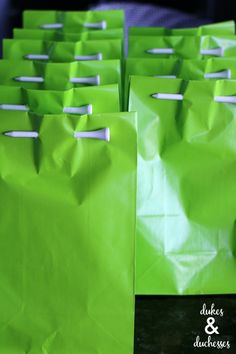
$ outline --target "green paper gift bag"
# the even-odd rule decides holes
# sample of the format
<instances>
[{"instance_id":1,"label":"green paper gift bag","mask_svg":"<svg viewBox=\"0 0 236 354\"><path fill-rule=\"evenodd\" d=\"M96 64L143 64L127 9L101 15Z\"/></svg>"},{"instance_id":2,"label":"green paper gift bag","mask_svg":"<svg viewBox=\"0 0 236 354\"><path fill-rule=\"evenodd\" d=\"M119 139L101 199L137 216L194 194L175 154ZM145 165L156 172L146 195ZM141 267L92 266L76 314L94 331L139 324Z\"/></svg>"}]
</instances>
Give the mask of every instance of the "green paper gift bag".
<instances>
[{"instance_id":1,"label":"green paper gift bag","mask_svg":"<svg viewBox=\"0 0 236 354\"><path fill-rule=\"evenodd\" d=\"M67 31L74 32L85 30L101 30L119 28L124 28L124 13L122 10L88 11L50 11L44 10L38 11L26 10L23 14L23 28L34 29L40 28L45 30L52 29L59 29L63 28Z\"/></svg>"},{"instance_id":2,"label":"green paper gift bag","mask_svg":"<svg viewBox=\"0 0 236 354\"><path fill-rule=\"evenodd\" d=\"M174 79L172 78L179 78L187 80L221 79L236 79L236 73L235 58L211 58L203 60L198 59L188 60L170 58L169 60L164 59L134 58L128 58L125 63L125 101L127 106L129 77L132 75L145 76Z\"/></svg>"},{"instance_id":3,"label":"green paper gift bag","mask_svg":"<svg viewBox=\"0 0 236 354\"><path fill-rule=\"evenodd\" d=\"M1 195L0 212L0 282L1 286L0 297L0 352L6 354L35 353L78 354L133 354L134 308L134 257L136 152L135 113L113 113L79 117L68 115L37 116L33 113L21 112L0 111L0 191Z\"/></svg>"},{"instance_id":4,"label":"green paper gift bag","mask_svg":"<svg viewBox=\"0 0 236 354\"><path fill-rule=\"evenodd\" d=\"M236 208L236 166L235 162L236 150L236 81L226 80L185 81L176 79L172 80L132 76L130 86L129 109L138 111L138 157L136 255L136 294L159 294L163 295L192 294L227 294L236 292L236 230L235 226Z\"/></svg>"},{"instance_id":5,"label":"green paper gift bag","mask_svg":"<svg viewBox=\"0 0 236 354\"><path fill-rule=\"evenodd\" d=\"M129 36L129 46L128 57L135 58L171 58L169 57L187 59L203 59L209 57L231 57L236 56L236 36L226 36L222 37L212 36Z\"/></svg>"},{"instance_id":6,"label":"green paper gift bag","mask_svg":"<svg viewBox=\"0 0 236 354\"><path fill-rule=\"evenodd\" d=\"M3 59L22 60L22 59L31 60L36 60L56 62L88 61L89 60L120 59L123 55L122 41L117 39L101 40L92 40L77 42L59 42L24 39L3 39Z\"/></svg>"},{"instance_id":7,"label":"green paper gift bag","mask_svg":"<svg viewBox=\"0 0 236 354\"><path fill-rule=\"evenodd\" d=\"M119 60L87 61L67 63L49 63L29 61L23 60L19 61L11 60L0 60L0 85L19 86L31 89L66 90L74 87L103 85L114 84L120 84L121 77L120 62Z\"/></svg>"},{"instance_id":8,"label":"green paper gift bag","mask_svg":"<svg viewBox=\"0 0 236 354\"><path fill-rule=\"evenodd\" d=\"M0 86L0 110L13 111L31 111L40 114L54 114L67 113L84 115L85 114L99 113L118 112L120 111L120 105L118 85L107 85L103 86L85 87L76 88L64 91L37 90L23 89L25 88L6 86Z\"/></svg>"},{"instance_id":9,"label":"green paper gift bag","mask_svg":"<svg viewBox=\"0 0 236 354\"><path fill-rule=\"evenodd\" d=\"M138 58L128 58L125 63L126 82L131 75L137 76L150 76L164 78L179 78L187 80L221 79L236 79L236 69L235 65L236 59L232 57L226 58L209 58L204 60L196 59L190 59L186 60L174 58L170 58L169 60L157 58L158 59Z\"/></svg>"},{"instance_id":10,"label":"green paper gift bag","mask_svg":"<svg viewBox=\"0 0 236 354\"><path fill-rule=\"evenodd\" d=\"M47 31L40 29L35 29L15 28L13 31L13 37L16 39L33 39L40 40L59 41L63 41L74 42L88 40L112 39L123 39L124 35L124 32L122 28L112 29L100 31L91 31L87 30L80 33L78 31L75 33L66 32L61 30L47 30Z\"/></svg>"},{"instance_id":11,"label":"green paper gift bag","mask_svg":"<svg viewBox=\"0 0 236 354\"><path fill-rule=\"evenodd\" d=\"M134 36L138 35L143 36L158 36L162 35L166 36L170 35L171 36L190 36L199 35L197 36L206 35L235 35L235 25L234 21L226 21L222 22L204 25L194 28L182 28L174 29L162 27L129 27L129 36Z\"/></svg>"}]
</instances>

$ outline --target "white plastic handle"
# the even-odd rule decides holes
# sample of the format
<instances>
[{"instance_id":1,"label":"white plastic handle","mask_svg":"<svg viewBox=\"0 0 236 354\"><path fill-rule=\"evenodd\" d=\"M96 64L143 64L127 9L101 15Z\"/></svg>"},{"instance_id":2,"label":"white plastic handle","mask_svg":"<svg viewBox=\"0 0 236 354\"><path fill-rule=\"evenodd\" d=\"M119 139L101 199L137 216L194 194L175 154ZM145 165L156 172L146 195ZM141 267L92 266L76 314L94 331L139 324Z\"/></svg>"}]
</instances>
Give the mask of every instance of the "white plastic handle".
<instances>
[{"instance_id":1,"label":"white plastic handle","mask_svg":"<svg viewBox=\"0 0 236 354\"><path fill-rule=\"evenodd\" d=\"M52 23L50 24L43 24L39 26L39 28L44 29L58 29L63 28L63 24L61 23Z\"/></svg>"},{"instance_id":2,"label":"white plastic handle","mask_svg":"<svg viewBox=\"0 0 236 354\"><path fill-rule=\"evenodd\" d=\"M175 75L155 75L152 77L159 78L169 78L174 79L178 77Z\"/></svg>"},{"instance_id":3,"label":"white plastic handle","mask_svg":"<svg viewBox=\"0 0 236 354\"><path fill-rule=\"evenodd\" d=\"M38 132L32 131L8 131L3 133L5 136L17 138L37 138L39 136Z\"/></svg>"},{"instance_id":4,"label":"white plastic handle","mask_svg":"<svg viewBox=\"0 0 236 354\"><path fill-rule=\"evenodd\" d=\"M43 54L27 54L29 55L25 55L24 58L30 60L47 60L49 59L49 55Z\"/></svg>"},{"instance_id":5,"label":"white plastic handle","mask_svg":"<svg viewBox=\"0 0 236 354\"><path fill-rule=\"evenodd\" d=\"M206 49L203 49L200 51L201 55L206 55L219 56L223 56L224 54L224 49L220 47L216 48Z\"/></svg>"},{"instance_id":6,"label":"white plastic handle","mask_svg":"<svg viewBox=\"0 0 236 354\"><path fill-rule=\"evenodd\" d=\"M78 61L82 61L97 60L102 60L103 58L103 57L102 53L96 53L98 54L90 55L78 55L74 56L74 60Z\"/></svg>"},{"instance_id":7,"label":"white plastic handle","mask_svg":"<svg viewBox=\"0 0 236 354\"><path fill-rule=\"evenodd\" d=\"M174 54L175 52L173 48L150 48L152 49L147 49L146 52L150 54Z\"/></svg>"},{"instance_id":8,"label":"white plastic handle","mask_svg":"<svg viewBox=\"0 0 236 354\"><path fill-rule=\"evenodd\" d=\"M104 19L103 21L91 23L87 22L89 23L84 23L83 27L87 28L96 29L101 29L103 30L107 28L107 23Z\"/></svg>"},{"instance_id":9,"label":"white plastic handle","mask_svg":"<svg viewBox=\"0 0 236 354\"><path fill-rule=\"evenodd\" d=\"M183 100L183 95L181 94L177 94L161 93L155 93L157 94L152 94L151 96L156 99L167 100Z\"/></svg>"},{"instance_id":10,"label":"white plastic handle","mask_svg":"<svg viewBox=\"0 0 236 354\"><path fill-rule=\"evenodd\" d=\"M92 85L100 85L100 77L101 76L97 75L93 77L79 77L71 78L70 81L72 83L91 84ZM20 77L15 77L14 80L20 82L29 82L38 83L42 83L44 82L44 78L43 77L19 76Z\"/></svg>"},{"instance_id":11,"label":"white plastic handle","mask_svg":"<svg viewBox=\"0 0 236 354\"><path fill-rule=\"evenodd\" d=\"M223 71L211 73L206 73L204 74L204 78L208 79L209 78L221 78L230 79L231 77L231 71L232 70L228 69Z\"/></svg>"},{"instance_id":12,"label":"white plastic handle","mask_svg":"<svg viewBox=\"0 0 236 354\"><path fill-rule=\"evenodd\" d=\"M88 77L75 77L70 79L70 82L73 83L85 84L94 85L100 85L100 76L98 75L94 76Z\"/></svg>"},{"instance_id":13,"label":"white plastic handle","mask_svg":"<svg viewBox=\"0 0 236 354\"><path fill-rule=\"evenodd\" d=\"M110 141L110 132L109 128L105 128L103 129L98 130L94 131L80 132L75 132L74 135L75 138L86 138L97 139L101 140Z\"/></svg>"},{"instance_id":14,"label":"white plastic handle","mask_svg":"<svg viewBox=\"0 0 236 354\"><path fill-rule=\"evenodd\" d=\"M36 77L31 76L33 77L29 76L18 76L20 77L15 77L14 80L20 82L27 82L40 83L44 82L44 78L35 76Z\"/></svg>"},{"instance_id":15,"label":"white plastic handle","mask_svg":"<svg viewBox=\"0 0 236 354\"><path fill-rule=\"evenodd\" d=\"M231 103L235 104L236 102L236 96L215 96L214 98L215 102L224 103Z\"/></svg>"},{"instance_id":16,"label":"white plastic handle","mask_svg":"<svg viewBox=\"0 0 236 354\"><path fill-rule=\"evenodd\" d=\"M99 22L89 23L85 23L84 22L83 27L87 28L96 29L101 29L103 30L107 28L107 24L106 21L101 21ZM64 27L63 23L52 23L48 24L43 24L39 26L39 28L44 29L59 29Z\"/></svg>"},{"instance_id":17,"label":"white plastic handle","mask_svg":"<svg viewBox=\"0 0 236 354\"><path fill-rule=\"evenodd\" d=\"M7 104L1 104L0 106L0 110L7 110L22 111L29 111L29 107L25 105L21 105Z\"/></svg>"},{"instance_id":18,"label":"white plastic handle","mask_svg":"<svg viewBox=\"0 0 236 354\"><path fill-rule=\"evenodd\" d=\"M75 138L85 138L96 139L101 140L110 141L110 130L109 128L105 128L103 129L92 131L87 131L75 132L74 135ZM37 138L39 137L39 133L34 131L8 131L3 133L5 136L15 138Z\"/></svg>"},{"instance_id":19,"label":"white plastic handle","mask_svg":"<svg viewBox=\"0 0 236 354\"><path fill-rule=\"evenodd\" d=\"M80 107L64 107L63 111L64 113L77 114L83 115L84 114L92 114L92 106L91 104L87 104L89 105L85 105Z\"/></svg>"}]
</instances>

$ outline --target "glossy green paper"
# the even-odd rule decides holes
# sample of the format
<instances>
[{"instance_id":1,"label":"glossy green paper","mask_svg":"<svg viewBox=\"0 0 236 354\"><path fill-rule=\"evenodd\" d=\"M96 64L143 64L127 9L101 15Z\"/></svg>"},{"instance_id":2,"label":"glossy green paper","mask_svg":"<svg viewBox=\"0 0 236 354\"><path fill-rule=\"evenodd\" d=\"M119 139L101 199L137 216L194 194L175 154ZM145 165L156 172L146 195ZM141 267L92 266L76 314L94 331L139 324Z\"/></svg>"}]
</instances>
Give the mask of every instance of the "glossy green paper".
<instances>
[{"instance_id":1,"label":"glossy green paper","mask_svg":"<svg viewBox=\"0 0 236 354\"><path fill-rule=\"evenodd\" d=\"M26 88L33 89L60 90L66 90L75 87L86 86L86 84L76 83L70 82L74 78L90 78L98 76L100 85L116 84L120 84L121 77L120 72L120 60L86 61L67 63L47 63L23 60L19 61L13 60L0 60L0 85L19 86ZM24 77L31 78L42 78L44 82L29 82L23 79ZM18 81L20 76L24 81Z\"/></svg>"},{"instance_id":2,"label":"glossy green paper","mask_svg":"<svg viewBox=\"0 0 236 354\"><path fill-rule=\"evenodd\" d=\"M222 22L204 25L198 27L192 28L179 28L175 29L162 27L129 27L129 36L135 35L148 36L163 35L167 36L169 35L176 36L181 35L188 36L199 35L197 36L206 35L235 35L235 25L234 21L226 21Z\"/></svg>"},{"instance_id":3,"label":"glossy green paper","mask_svg":"<svg viewBox=\"0 0 236 354\"><path fill-rule=\"evenodd\" d=\"M138 111L138 163L137 208L136 261L136 294L160 294L164 295L191 294L224 294L236 292L236 245L235 241L236 235L235 221L236 209L236 166L235 162L236 150L236 104L216 102L216 96L236 96L236 80L194 81L172 80L132 76L130 88L129 109ZM151 96L157 93L182 94L184 100L156 99Z\"/></svg>"},{"instance_id":4,"label":"glossy green paper","mask_svg":"<svg viewBox=\"0 0 236 354\"><path fill-rule=\"evenodd\" d=\"M0 86L0 106L4 104L17 105L26 105L30 111L40 114L58 114L62 113L64 108L67 107L79 108L88 105L92 105L92 113L98 113L119 112L120 110L119 90L118 85L107 85L103 86L99 86L75 88L64 91L36 90L26 89L18 87L4 86Z\"/></svg>"},{"instance_id":5,"label":"glossy green paper","mask_svg":"<svg viewBox=\"0 0 236 354\"><path fill-rule=\"evenodd\" d=\"M58 42L37 40L23 39L3 39L3 59L21 60L23 59L30 60L25 57L28 55L49 55L49 59L43 61L60 62L71 62L75 60L75 56L82 55L93 55L101 53L103 59L120 59L123 54L123 48L122 41L118 39L100 40L92 40L76 42Z\"/></svg>"},{"instance_id":6,"label":"glossy green paper","mask_svg":"<svg viewBox=\"0 0 236 354\"><path fill-rule=\"evenodd\" d=\"M73 33L57 30L47 30L47 31L40 29L35 29L15 28L13 31L13 37L16 39L35 39L40 40L59 41L63 41L74 42L88 40L112 39L122 39L123 41L124 31L122 28L112 29L100 31L84 31L80 33L79 32Z\"/></svg>"},{"instance_id":7,"label":"glossy green paper","mask_svg":"<svg viewBox=\"0 0 236 354\"><path fill-rule=\"evenodd\" d=\"M139 58L168 58L197 59L201 59L208 58L214 56L230 57L236 56L236 36L226 36L222 37L218 36L170 36L129 36L129 46L128 57ZM174 50L174 54L151 54L146 51L153 49L168 49ZM208 50L210 49L221 49L222 53L214 55L206 55L201 53L202 50Z\"/></svg>"},{"instance_id":8,"label":"glossy green paper","mask_svg":"<svg viewBox=\"0 0 236 354\"><path fill-rule=\"evenodd\" d=\"M94 353L111 354L133 354L134 310L134 249L135 215L136 147L135 113L113 113L79 117L67 115L38 116L22 112L0 111L0 191L1 195L0 230L1 266L0 279L1 288L0 295L0 352L6 354L35 353L66 354L90 354ZM75 139L74 131L88 131L100 129L105 127L110 129L110 141L90 139ZM39 131L39 138L13 138L1 134L8 130Z\"/></svg>"},{"instance_id":9,"label":"glossy green paper","mask_svg":"<svg viewBox=\"0 0 236 354\"><path fill-rule=\"evenodd\" d=\"M79 31L83 30L87 31L86 23L95 23L105 21L105 29L124 28L124 11L120 10L112 10L98 11L94 10L86 11L51 11L43 10L39 11L31 10L26 10L23 14L23 27L25 28L34 29L41 28L42 25L53 24L61 24L64 29L71 32L79 30ZM98 29L89 28L92 32Z\"/></svg>"},{"instance_id":10,"label":"glossy green paper","mask_svg":"<svg viewBox=\"0 0 236 354\"><path fill-rule=\"evenodd\" d=\"M207 75L211 74L222 75L222 78L229 79L236 79L236 67L235 65L236 59L232 57L227 58L209 58L204 60L194 59L184 60L175 58L170 58L169 60L157 58L156 59L140 58L128 58L126 61L125 70L127 79L130 75L147 76L166 76L167 79L169 75L174 77L172 78L179 78L187 80L203 80L207 78Z\"/></svg>"},{"instance_id":11,"label":"glossy green paper","mask_svg":"<svg viewBox=\"0 0 236 354\"><path fill-rule=\"evenodd\" d=\"M220 79L220 75L222 79L236 79L236 71L235 58L211 58L203 60L197 59L189 59L187 60L170 58L169 60L157 58L158 59L140 58L128 58L125 63L125 100L127 106L129 78L131 75L140 76L151 76L171 78L180 78L186 80Z\"/></svg>"}]
</instances>

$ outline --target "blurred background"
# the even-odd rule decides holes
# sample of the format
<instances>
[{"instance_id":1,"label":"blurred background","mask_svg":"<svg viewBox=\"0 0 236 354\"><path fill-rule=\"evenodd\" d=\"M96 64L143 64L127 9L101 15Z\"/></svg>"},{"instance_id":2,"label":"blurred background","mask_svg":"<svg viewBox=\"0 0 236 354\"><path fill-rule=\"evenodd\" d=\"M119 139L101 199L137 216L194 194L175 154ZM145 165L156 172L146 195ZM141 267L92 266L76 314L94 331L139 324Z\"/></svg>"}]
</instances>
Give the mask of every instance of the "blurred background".
<instances>
[{"instance_id":1,"label":"blurred background","mask_svg":"<svg viewBox=\"0 0 236 354\"><path fill-rule=\"evenodd\" d=\"M33 0L0 0L0 38L11 36L12 27L21 27L21 14L24 9L55 9L55 5L58 10L84 10L92 8L123 8L126 12L126 20L128 26L139 25L151 25L173 27L177 27L196 26L205 23L230 19L236 19L236 2L229 0L219 1L221 0L177 0L141 1L129 2L125 1L121 2L109 1L88 1L82 0L74 1L70 0L57 2L50 0L45 1Z\"/></svg>"}]
</instances>

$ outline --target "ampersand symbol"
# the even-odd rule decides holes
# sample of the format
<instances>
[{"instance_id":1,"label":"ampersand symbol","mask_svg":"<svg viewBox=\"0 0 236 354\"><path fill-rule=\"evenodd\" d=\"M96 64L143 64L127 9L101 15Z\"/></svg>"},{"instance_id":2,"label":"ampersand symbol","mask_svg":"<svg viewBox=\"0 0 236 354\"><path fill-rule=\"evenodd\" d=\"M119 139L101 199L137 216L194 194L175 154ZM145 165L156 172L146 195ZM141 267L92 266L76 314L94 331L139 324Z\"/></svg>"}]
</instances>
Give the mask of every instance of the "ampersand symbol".
<instances>
[{"instance_id":1,"label":"ampersand symbol","mask_svg":"<svg viewBox=\"0 0 236 354\"><path fill-rule=\"evenodd\" d=\"M207 325L205 327L205 332L210 335L215 334L213 333L218 334L219 334L218 330L218 326L214 327L216 326L214 326L215 320L213 317L209 317L208 319L207 317ZM209 329L210 327L210 331Z\"/></svg>"}]
</instances>

